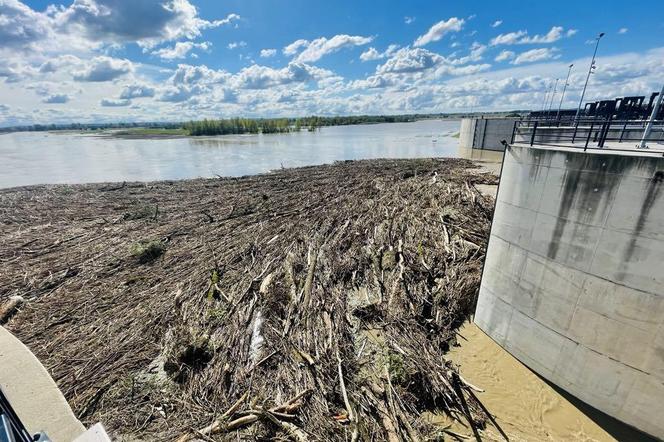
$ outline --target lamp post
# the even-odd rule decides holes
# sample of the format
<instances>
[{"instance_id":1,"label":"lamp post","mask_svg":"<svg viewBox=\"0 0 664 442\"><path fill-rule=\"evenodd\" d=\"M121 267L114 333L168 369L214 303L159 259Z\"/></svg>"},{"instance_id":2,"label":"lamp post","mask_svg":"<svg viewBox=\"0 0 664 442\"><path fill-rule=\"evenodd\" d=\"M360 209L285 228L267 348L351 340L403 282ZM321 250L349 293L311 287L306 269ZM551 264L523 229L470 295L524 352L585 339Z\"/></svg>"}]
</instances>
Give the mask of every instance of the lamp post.
<instances>
[{"instance_id":1,"label":"lamp post","mask_svg":"<svg viewBox=\"0 0 664 442\"><path fill-rule=\"evenodd\" d=\"M557 110L556 120L560 119L560 114L561 108L566 90L566 88L569 84L569 79L573 65L574 64L570 64L569 67L567 77L565 81L559 105L558 112Z\"/></svg>"},{"instance_id":2,"label":"lamp post","mask_svg":"<svg viewBox=\"0 0 664 442\"><path fill-rule=\"evenodd\" d=\"M547 113L547 117L549 117L551 113L552 109L553 99L554 99L557 88L557 85L560 79L556 78L555 83L553 89L552 96L551 94L549 106Z\"/></svg>"},{"instance_id":3,"label":"lamp post","mask_svg":"<svg viewBox=\"0 0 664 442\"><path fill-rule=\"evenodd\" d=\"M545 93L545 94L542 107L542 116L544 116L544 114L548 100L549 92L551 90L551 86L547 86Z\"/></svg>"},{"instance_id":4,"label":"lamp post","mask_svg":"<svg viewBox=\"0 0 664 442\"><path fill-rule=\"evenodd\" d=\"M642 149L647 148L647 140L649 136L654 122L658 114L664 93L664 86L663 86L655 103L653 107L651 115L648 122L646 126L641 140L637 147Z\"/></svg>"},{"instance_id":5,"label":"lamp post","mask_svg":"<svg viewBox=\"0 0 664 442\"><path fill-rule=\"evenodd\" d=\"M596 43L593 55L588 72L587 76L581 96L577 110L576 114L575 119L578 120L581 108L589 79L591 74L595 68L595 59L600 39L606 34L602 32L596 38Z\"/></svg>"}]
</instances>

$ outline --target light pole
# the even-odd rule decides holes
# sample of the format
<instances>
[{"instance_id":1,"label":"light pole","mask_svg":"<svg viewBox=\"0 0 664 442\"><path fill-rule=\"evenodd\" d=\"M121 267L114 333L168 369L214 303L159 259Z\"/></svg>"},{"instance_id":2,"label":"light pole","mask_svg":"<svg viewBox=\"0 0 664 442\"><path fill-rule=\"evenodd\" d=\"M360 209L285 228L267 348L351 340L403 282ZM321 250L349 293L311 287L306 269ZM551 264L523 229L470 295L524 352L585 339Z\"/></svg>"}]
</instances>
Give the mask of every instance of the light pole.
<instances>
[{"instance_id":1,"label":"light pole","mask_svg":"<svg viewBox=\"0 0 664 442\"><path fill-rule=\"evenodd\" d=\"M547 86L543 102L542 111L542 116L544 116L544 113L546 109L546 105L548 101L548 96L550 89L551 91L551 86Z\"/></svg>"},{"instance_id":2,"label":"light pole","mask_svg":"<svg viewBox=\"0 0 664 442\"><path fill-rule=\"evenodd\" d=\"M596 43L592 59L590 65L586 80L584 86L579 103L576 114L575 119L578 120L585 93L589 79L591 74L595 68L595 59L600 39L606 34L602 32L596 38Z\"/></svg>"},{"instance_id":3,"label":"light pole","mask_svg":"<svg viewBox=\"0 0 664 442\"><path fill-rule=\"evenodd\" d=\"M560 115L561 108L566 90L566 88L569 84L569 79L573 65L574 64L570 64L569 67L568 72L563 89L560 101L559 106L556 117L557 121L559 119Z\"/></svg>"},{"instance_id":4,"label":"light pole","mask_svg":"<svg viewBox=\"0 0 664 442\"><path fill-rule=\"evenodd\" d=\"M664 93L664 85L653 107L651 115L648 122L646 126L641 140L637 147L642 149L647 147L647 140L652 128L654 122L657 116L662 100Z\"/></svg>"},{"instance_id":5,"label":"light pole","mask_svg":"<svg viewBox=\"0 0 664 442\"><path fill-rule=\"evenodd\" d=\"M549 117L551 113L552 109L553 99L554 99L557 88L557 85L560 79L556 78L555 83L553 89L552 96L551 94L549 106L547 113L547 117Z\"/></svg>"}]
</instances>

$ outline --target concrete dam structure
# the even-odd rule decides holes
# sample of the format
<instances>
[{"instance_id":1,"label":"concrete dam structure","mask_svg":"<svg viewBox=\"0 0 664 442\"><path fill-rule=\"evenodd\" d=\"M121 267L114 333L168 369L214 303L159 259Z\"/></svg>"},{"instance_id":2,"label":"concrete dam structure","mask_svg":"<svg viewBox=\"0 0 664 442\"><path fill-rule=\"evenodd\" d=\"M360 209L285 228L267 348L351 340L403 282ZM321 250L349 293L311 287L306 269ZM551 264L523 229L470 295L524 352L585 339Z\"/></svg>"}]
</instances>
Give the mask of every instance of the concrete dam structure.
<instances>
[{"instance_id":1,"label":"concrete dam structure","mask_svg":"<svg viewBox=\"0 0 664 442\"><path fill-rule=\"evenodd\" d=\"M614 152L607 149L582 150L577 148L529 146L514 144L506 150L475 318L480 328L519 360L541 376L594 407L650 435L664 440L664 219L664 156L660 146L646 151Z\"/></svg>"},{"instance_id":2,"label":"concrete dam structure","mask_svg":"<svg viewBox=\"0 0 664 442\"><path fill-rule=\"evenodd\" d=\"M459 139L460 156L471 159L493 161L502 161L502 154L505 148L501 141L504 140L510 141L514 130L515 118L485 118L481 119L473 118L465 118L461 120Z\"/></svg>"}]
</instances>

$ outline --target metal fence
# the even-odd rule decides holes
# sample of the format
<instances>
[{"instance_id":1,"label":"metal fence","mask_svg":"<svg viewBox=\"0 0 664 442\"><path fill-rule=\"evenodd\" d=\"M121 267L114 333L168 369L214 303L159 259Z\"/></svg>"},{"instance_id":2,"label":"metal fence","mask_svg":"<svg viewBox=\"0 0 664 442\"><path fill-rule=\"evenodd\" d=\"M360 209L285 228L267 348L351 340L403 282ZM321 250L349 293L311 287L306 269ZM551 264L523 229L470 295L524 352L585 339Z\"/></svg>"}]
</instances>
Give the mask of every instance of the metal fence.
<instances>
[{"instance_id":1,"label":"metal fence","mask_svg":"<svg viewBox=\"0 0 664 442\"><path fill-rule=\"evenodd\" d=\"M528 118L515 121L511 139L511 143L547 146L582 148L584 151L588 149L602 149L622 151L633 151L641 141L648 121L644 120L618 120L611 117L585 117L577 119L573 117L557 118ZM655 148L653 154L664 154L658 149L664 149L664 120L654 120L651 130L645 141L650 148ZM652 151L652 149L639 149L643 151Z\"/></svg>"}]
</instances>

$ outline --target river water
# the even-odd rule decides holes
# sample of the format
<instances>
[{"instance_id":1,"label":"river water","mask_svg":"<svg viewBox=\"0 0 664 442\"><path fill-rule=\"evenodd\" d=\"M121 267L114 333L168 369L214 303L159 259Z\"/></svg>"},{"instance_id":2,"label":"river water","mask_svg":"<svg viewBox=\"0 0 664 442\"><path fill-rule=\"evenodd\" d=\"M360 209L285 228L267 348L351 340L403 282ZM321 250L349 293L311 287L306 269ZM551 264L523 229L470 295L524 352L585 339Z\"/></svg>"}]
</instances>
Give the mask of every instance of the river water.
<instances>
[{"instance_id":1,"label":"river water","mask_svg":"<svg viewBox=\"0 0 664 442\"><path fill-rule=\"evenodd\" d=\"M0 188L37 184L102 182L111 181L145 181L220 176L239 176L266 172L282 167L292 167L321 164L342 160L381 158L404 158L457 156L458 139L452 136L459 131L459 121L441 120L424 120L419 122L326 127L316 132L303 131L298 133L161 139L126 139L66 132L25 132L0 135Z\"/></svg>"}]
</instances>

